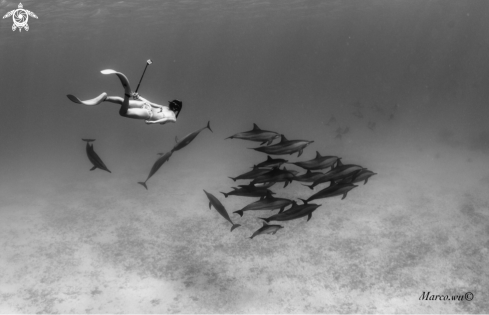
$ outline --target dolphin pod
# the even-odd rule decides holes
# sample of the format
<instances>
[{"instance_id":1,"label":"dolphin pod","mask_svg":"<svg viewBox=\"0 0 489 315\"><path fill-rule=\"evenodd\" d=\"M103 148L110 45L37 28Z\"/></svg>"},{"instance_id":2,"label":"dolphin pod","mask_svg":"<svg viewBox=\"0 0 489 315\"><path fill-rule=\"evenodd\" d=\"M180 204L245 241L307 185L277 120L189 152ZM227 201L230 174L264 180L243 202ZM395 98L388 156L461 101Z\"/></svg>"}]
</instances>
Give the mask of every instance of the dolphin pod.
<instances>
[{"instance_id":1,"label":"dolphin pod","mask_svg":"<svg viewBox=\"0 0 489 315\"><path fill-rule=\"evenodd\" d=\"M104 170L110 173L112 173L111 172L104 163L98 155L94 150L93 148L93 144L89 143L95 141L95 139L82 139L82 140L87 142L86 147L86 152L89 159L93 166L90 170L91 171L96 169L97 168Z\"/></svg>"},{"instance_id":2,"label":"dolphin pod","mask_svg":"<svg viewBox=\"0 0 489 315\"><path fill-rule=\"evenodd\" d=\"M302 161L290 162L284 159L273 158L269 155L282 155L298 153L298 157L302 156L304 149L314 142L310 140L288 140L286 136L281 133L279 143L271 144L279 134L275 132L261 129L255 124L253 130L237 133L225 139L239 139L260 142L262 146L251 149L268 155L266 160L252 166L252 170L235 177L228 177L234 181L239 180L249 180L249 184L235 187L229 192L221 192L224 196L253 197L259 199L233 212L241 217L248 211L280 210L279 212L268 217L258 217L264 221L263 225L252 234L251 239L259 235L269 234L273 235L284 226L267 224L272 221L289 221L307 217L306 222L310 220L314 212L323 205L310 203L313 200L340 196L345 199L349 191L357 187L355 183L364 181L364 185L375 173L357 164L343 164L340 157L333 155L323 155L318 151L313 159ZM284 189L294 181L312 183L308 187L312 189L321 183L330 182L330 186L323 189L305 198L297 198L303 202L300 206L294 199L274 197L275 192L268 189L277 182L285 182ZM298 175L298 170L283 168L279 168L285 163L306 170L304 174ZM349 127L340 128L336 131L340 136L349 132ZM328 124L337 122L333 115ZM329 171L320 171L330 167Z\"/></svg>"}]
</instances>

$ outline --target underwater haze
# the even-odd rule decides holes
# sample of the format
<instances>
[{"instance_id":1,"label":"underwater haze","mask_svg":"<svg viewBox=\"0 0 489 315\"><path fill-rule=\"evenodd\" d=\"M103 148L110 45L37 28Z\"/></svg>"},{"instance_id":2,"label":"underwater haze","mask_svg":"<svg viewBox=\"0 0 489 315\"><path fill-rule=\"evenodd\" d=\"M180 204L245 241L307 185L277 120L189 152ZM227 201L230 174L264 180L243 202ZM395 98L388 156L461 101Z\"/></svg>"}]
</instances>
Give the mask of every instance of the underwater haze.
<instances>
[{"instance_id":1,"label":"underwater haze","mask_svg":"<svg viewBox=\"0 0 489 315\"><path fill-rule=\"evenodd\" d=\"M39 18L28 17L29 30L12 30L13 16L0 19L0 313L488 313L489 207L489 2L485 0L297 0L37 1L25 0L21 5ZM366 182L358 182L348 195L314 200L320 207L308 218L269 223L284 226L275 233L251 237L276 210L246 211L242 217L233 213L259 198L221 195L250 181L229 179L250 171L252 166L266 160L267 154L251 150L261 143L227 138L254 126L284 135L289 140L315 141L298 153L271 156L293 162L311 160L319 154L340 157L343 164L356 164L377 173ZM103 93L123 97L124 91L117 76L100 74L106 68L125 73L134 89L141 78L147 59L151 59L138 92L148 100L163 105L176 98L184 103L176 123L148 125L143 121L119 116L120 105L105 102L95 107L72 103L65 95L72 94L85 101ZM280 182L269 188L279 197L301 202L329 185L324 183L312 190L295 180L286 187ZM205 129L188 145L174 153L142 187L158 155L172 150L176 139L205 127L209 120L212 131ZM92 168L83 138L95 139L92 147L112 173ZM218 198L238 227L231 232L231 224L212 207L204 190ZM18 8L19 2L0 0L0 16ZM305 169L286 163L285 167L303 174ZM447 298L434 300L425 297L427 293Z\"/></svg>"}]
</instances>

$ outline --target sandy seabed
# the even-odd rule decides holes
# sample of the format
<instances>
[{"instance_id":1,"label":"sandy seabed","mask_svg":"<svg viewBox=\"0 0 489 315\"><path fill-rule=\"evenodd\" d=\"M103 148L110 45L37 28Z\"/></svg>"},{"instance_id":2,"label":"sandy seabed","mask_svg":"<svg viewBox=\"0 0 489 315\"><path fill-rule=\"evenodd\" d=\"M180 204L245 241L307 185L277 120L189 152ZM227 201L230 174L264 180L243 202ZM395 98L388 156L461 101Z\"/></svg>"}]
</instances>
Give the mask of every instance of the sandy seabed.
<instances>
[{"instance_id":1,"label":"sandy seabed","mask_svg":"<svg viewBox=\"0 0 489 315\"><path fill-rule=\"evenodd\" d=\"M427 148L410 155L408 149L393 156L370 160L368 167L379 174L349 193L345 201L338 197L315 201L322 205L307 223L305 218L279 224L285 227L274 235L266 235L250 240L249 236L263 224L257 217L267 217L272 211L247 211L242 218L232 213L232 219L243 226L229 233L231 225L213 209L209 210L203 188L218 197L230 213L255 200L243 197L225 197L218 191L228 191L234 183L225 176L235 176L247 170L223 161L206 168L195 165L182 169L163 168L148 183L149 191L136 184L142 175L122 177L100 171L87 172L86 179L53 184L34 181L14 190L3 184L0 212L0 313L310 313L489 313L489 267L489 181L488 156L454 148L431 150ZM462 295L470 291L474 296L472 301L421 301L420 296L427 291L441 295ZM309 189L294 182L290 187L274 189L279 197L302 198L311 194Z\"/></svg>"}]
</instances>

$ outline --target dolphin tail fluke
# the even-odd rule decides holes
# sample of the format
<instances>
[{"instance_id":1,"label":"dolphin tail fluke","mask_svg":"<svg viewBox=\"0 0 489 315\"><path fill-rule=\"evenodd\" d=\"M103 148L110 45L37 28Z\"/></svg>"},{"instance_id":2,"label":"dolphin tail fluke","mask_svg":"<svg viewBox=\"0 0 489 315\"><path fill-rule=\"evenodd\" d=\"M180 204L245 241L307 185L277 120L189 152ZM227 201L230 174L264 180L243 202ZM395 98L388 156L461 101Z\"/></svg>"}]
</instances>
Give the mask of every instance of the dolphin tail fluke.
<instances>
[{"instance_id":1,"label":"dolphin tail fluke","mask_svg":"<svg viewBox=\"0 0 489 315\"><path fill-rule=\"evenodd\" d=\"M98 105L106 100L107 96L107 92L106 94L105 92L100 95L92 99L84 101L80 100L80 99L73 95L69 94L67 96L71 101L75 103L80 104L91 106Z\"/></svg>"},{"instance_id":2,"label":"dolphin tail fluke","mask_svg":"<svg viewBox=\"0 0 489 315\"><path fill-rule=\"evenodd\" d=\"M141 185L147 190L148 190L147 186L145 182L139 182L137 183Z\"/></svg>"},{"instance_id":3,"label":"dolphin tail fluke","mask_svg":"<svg viewBox=\"0 0 489 315\"><path fill-rule=\"evenodd\" d=\"M208 123L206 127L207 128L212 132L213 132L210 126L210 121L208 121Z\"/></svg>"},{"instance_id":4,"label":"dolphin tail fluke","mask_svg":"<svg viewBox=\"0 0 489 315\"><path fill-rule=\"evenodd\" d=\"M236 181L236 178L230 177L228 177L234 181Z\"/></svg>"},{"instance_id":5,"label":"dolphin tail fluke","mask_svg":"<svg viewBox=\"0 0 489 315\"><path fill-rule=\"evenodd\" d=\"M268 223L270 222L270 219L268 218L259 218L261 219Z\"/></svg>"},{"instance_id":6,"label":"dolphin tail fluke","mask_svg":"<svg viewBox=\"0 0 489 315\"><path fill-rule=\"evenodd\" d=\"M301 184L304 186L309 187L312 191L314 189L314 185L309 185Z\"/></svg>"},{"instance_id":7,"label":"dolphin tail fluke","mask_svg":"<svg viewBox=\"0 0 489 315\"><path fill-rule=\"evenodd\" d=\"M96 169L98 167L94 166L89 170L92 171Z\"/></svg>"},{"instance_id":8,"label":"dolphin tail fluke","mask_svg":"<svg viewBox=\"0 0 489 315\"><path fill-rule=\"evenodd\" d=\"M240 224L233 224L233 226L232 226L230 231L232 232L235 228L237 228L241 226Z\"/></svg>"},{"instance_id":9,"label":"dolphin tail fluke","mask_svg":"<svg viewBox=\"0 0 489 315\"><path fill-rule=\"evenodd\" d=\"M237 213L238 214L242 217L244 212L241 210L237 210L239 211L235 211L232 213Z\"/></svg>"},{"instance_id":10,"label":"dolphin tail fluke","mask_svg":"<svg viewBox=\"0 0 489 315\"><path fill-rule=\"evenodd\" d=\"M228 196L228 194L227 193L221 192L225 197L226 199Z\"/></svg>"}]
</instances>

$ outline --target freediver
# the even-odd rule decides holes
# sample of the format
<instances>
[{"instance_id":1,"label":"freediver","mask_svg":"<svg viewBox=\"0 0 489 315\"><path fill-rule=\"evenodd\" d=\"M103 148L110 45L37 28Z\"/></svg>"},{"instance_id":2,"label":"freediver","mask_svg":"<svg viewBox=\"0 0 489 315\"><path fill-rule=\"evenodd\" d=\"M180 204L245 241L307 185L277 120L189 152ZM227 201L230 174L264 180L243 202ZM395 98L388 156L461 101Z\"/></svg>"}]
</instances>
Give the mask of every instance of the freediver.
<instances>
[{"instance_id":1,"label":"freediver","mask_svg":"<svg viewBox=\"0 0 489 315\"><path fill-rule=\"evenodd\" d=\"M136 119L144 119L147 124L165 124L169 122L175 123L178 116L182 108L182 102L178 100L169 101L169 105L161 105L153 103L140 96L137 92L132 92L128 79L123 73L108 69L100 71L103 74L116 74L120 80L124 88L124 98L116 96L108 96L105 92L93 99L83 101L73 95L68 94L67 96L72 102L89 106L98 105L103 102L109 102L121 105L119 114L124 117ZM147 66L152 61L148 60Z\"/></svg>"}]
</instances>

